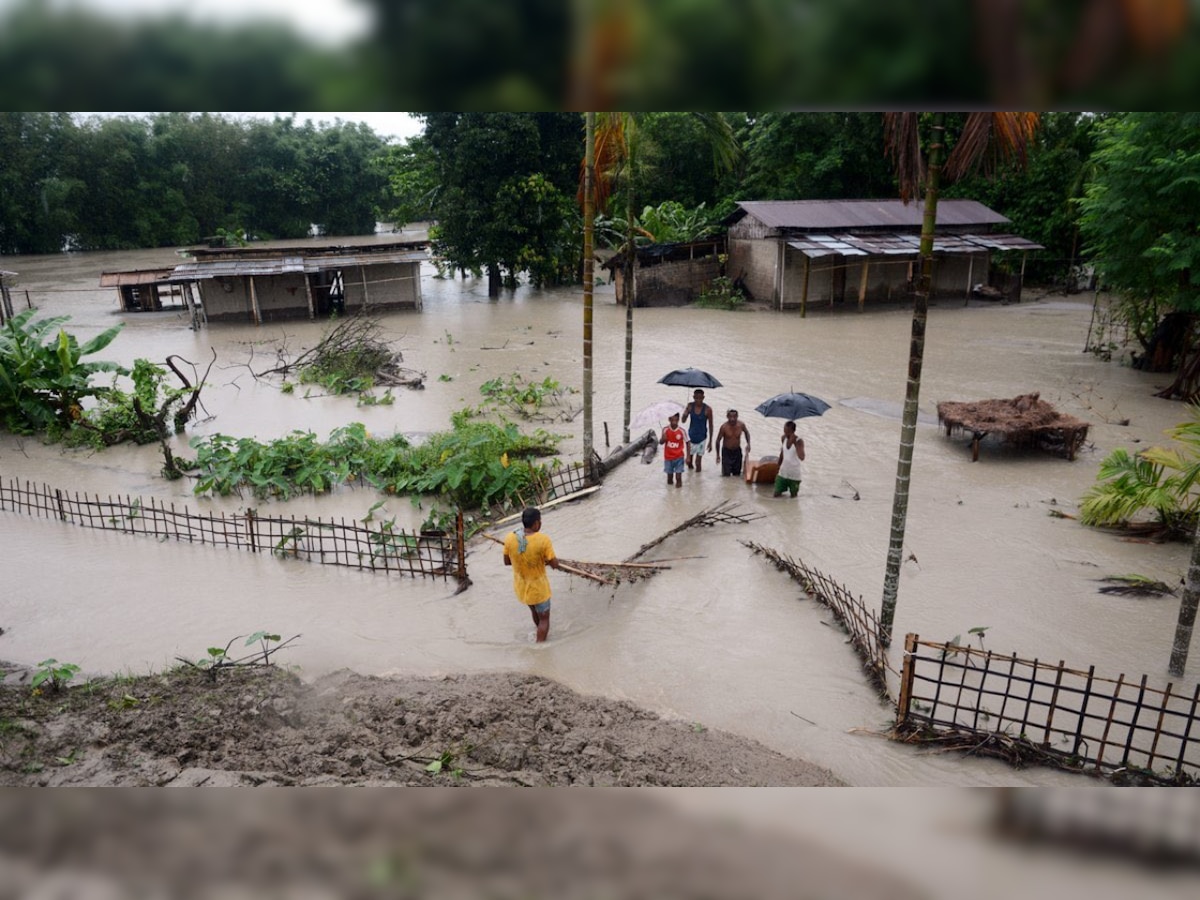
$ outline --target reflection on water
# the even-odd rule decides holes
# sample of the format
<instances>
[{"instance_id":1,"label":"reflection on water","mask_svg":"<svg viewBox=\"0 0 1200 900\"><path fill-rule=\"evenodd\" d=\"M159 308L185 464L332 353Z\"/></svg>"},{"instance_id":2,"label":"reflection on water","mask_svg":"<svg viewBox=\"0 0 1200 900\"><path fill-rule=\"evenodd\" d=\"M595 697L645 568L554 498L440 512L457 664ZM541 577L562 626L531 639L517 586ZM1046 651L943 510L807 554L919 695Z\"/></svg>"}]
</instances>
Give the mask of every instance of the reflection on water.
<instances>
[{"instance_id":1,"label":"reflection on water","mask_svg":"<svg viewBox=\"0 0 1200 900\"><path fill-rule=\"evenodd\" d=\"M563 557L618 561L701 510L728 499L766 515L752 523L686 531L657 547L655 557L680 557L665 574L614 590L556 574L552 641L537 648L495 544L480 541L467 559L474 587L457 597L451 584L417 582L211 548L150 541L0 513L0 535L8 562L0 614L0 657L32 663L52 655L96 672L157 669L259 628L304 636L290 658L311 675L345 666L368 673L429 673L514 669L553 677L581 691L636 701L661 713L750 736L782 752L827 766L851 784L1080 784L1077 777L915 752L883 741L891 710L874 696L831 616L740 543L750 540L805 560L875 605L882 586L910 330L908 311L894 307L808 315L671 309L634 311L633 410L664 400L686 401L688 391L655 383L668 370L692 365L714 373L726 386L707 393L718 415L735 406L752 433L755 456L776 450L782 425L752 412L767 397L795 387L834 404L824 416L799 422L808 457L799 499L771 498L769 488L721 478L711 464L677 491L664 488L660 463L625 462L588 500L546 511L545 528ZM1164 682L1178 601L1099 595L1096 578L1133 572L1176 584L1186 570L1188 547L1129 544L1048 513L1073 509L1104 455L1118 446L1145 447L1182 416L1181 406L1152 397L1155 378L1081 353L1091 313L1090 297L1007 306L934 307L929 318L921 411L932 419L937 401L1007 397L1034 391L1061 410L1093 422L1089 445L1076 462L989 445L973 464L966 443L931 427L918 430L895 634L943 641L985 625L987 648ZM383 324L411 367L427 373L425 391L397 390L392 406L356 407L352 398L282 395L273 381L258 378L282 344L295 353L320 339L325 326L305 321L189 330L182 312L119 316L114 293L95 288L100 270L151 267L175 258L169 250L4 260L20 276L14 302L24 304L24 289L46 314L69 314L81 338L124 320L124 332L102 355L125 363L174 353L201 364L217 353L200 420L177 443L218 432L267 440L301 428L324 436L338 425L361 420L372 433L421 433L447 428L451 411L480 402L479 384L511 373L580 387L581 293L523 289L491 302L481 281L425 277L423 313L390 313ZM270 505L250 498L195 499L187 482L162 482L155 447L73 452L7 436L0 439L0 474L82 491L149 496L206 510L269 506L274 513L361 518L380 497L360 488ZM608 288L598 289L595 316L595 442L602 455L622 432L625 315ZM424 514L405 498L389 498L383 512L405 526ZM551 428L566 434L565 453L579 456L582 418ZM1199 650L1183 686L1190 691L1200 669Z\"/></svg>"}]
</instances>

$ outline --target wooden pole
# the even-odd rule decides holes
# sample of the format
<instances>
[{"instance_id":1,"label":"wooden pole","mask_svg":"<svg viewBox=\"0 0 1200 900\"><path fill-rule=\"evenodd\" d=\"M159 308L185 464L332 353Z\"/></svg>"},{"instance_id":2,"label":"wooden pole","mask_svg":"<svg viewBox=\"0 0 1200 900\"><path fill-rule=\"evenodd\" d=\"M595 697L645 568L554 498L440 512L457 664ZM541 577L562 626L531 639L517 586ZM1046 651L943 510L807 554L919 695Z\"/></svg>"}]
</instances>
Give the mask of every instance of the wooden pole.
<instances>
[{"instance_id":1,"label":"wooden pole","mask_svg":"<svg viewBox=\"0 0 1200 900\"><path fill-rule=\"evenodd\" d=\"M809 279L811 258L805 255L801 303L801 317L806 318L806 310L809 287Z\"/></svg>"},{"instance_id":2,"label":"wooden pole","mask_svg":"<svg viewBox=\"0 0 1200 900\"><path fill-rule=\"evenodd\" d=\"M869 262L869 257L863 257L862 271L859 290L858 301L859 313L863 312L868 282Z\"/></svg>"},{"instance_id":3,"label":"wooden pole","mask_svg":"<svg viewBox=\"0 0 1200 900\"><path fill-rule=\"evenodd\" d=\"M262 321L258 298L257 295L254 276L248 276L253 320L255 325L261 325Z\"/></svg>"}]
</instances>

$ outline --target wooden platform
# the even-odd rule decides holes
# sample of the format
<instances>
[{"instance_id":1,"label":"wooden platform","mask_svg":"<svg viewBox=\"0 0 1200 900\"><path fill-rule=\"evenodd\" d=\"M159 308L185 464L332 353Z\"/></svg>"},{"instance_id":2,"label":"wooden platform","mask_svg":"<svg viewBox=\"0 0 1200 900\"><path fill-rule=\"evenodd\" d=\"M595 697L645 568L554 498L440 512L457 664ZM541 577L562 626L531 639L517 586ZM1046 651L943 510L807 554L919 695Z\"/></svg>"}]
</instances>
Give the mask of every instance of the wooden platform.
<instances>
[{"instance_id":1,"label":"wooden platform","mask_svg":"<svg viewBox=\"0 0 1200 900\"><path fill-rule=\"evenodd\" d=\"M972 461L978 461L980 442L990 434L996 434L1009 444L1048 450L1072 460L1086 439L1090 424L1070 415L1059 413L1035 392L1008 399L993 399L968 402L944 401L937 404L939 424L945 427L947 436L965 433L971 434Z\"/></svg>"}]
</instances>

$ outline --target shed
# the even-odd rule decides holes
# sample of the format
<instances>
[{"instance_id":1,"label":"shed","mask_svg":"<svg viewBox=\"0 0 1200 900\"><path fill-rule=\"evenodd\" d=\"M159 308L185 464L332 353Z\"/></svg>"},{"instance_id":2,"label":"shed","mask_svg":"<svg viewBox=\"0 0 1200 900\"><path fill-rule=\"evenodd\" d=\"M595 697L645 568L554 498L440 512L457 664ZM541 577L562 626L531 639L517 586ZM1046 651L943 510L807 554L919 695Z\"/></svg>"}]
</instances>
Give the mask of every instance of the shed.
<instances>
[{"instance_id":1,"label":"shed","mask_svg":"<svg viewBox=\"0 0 1200 900\"><path fill-rule=\"evenodd\" d=\"M694 301L702 294L715 277L721 274L724 237L681 243L663 243L637 247L635 253L633 307L659 307L682 306ZM614 284L618 304L624 304L625 253L621 252L613 255L601 264L609 270Z\"/></svg>"},{"instance_id":2,"label":"shed","mask_svg":"<svg viewBox=\"0 0 1200 900\"><path fill-rule=\"evenodd\" d=\"M741 201L726 219L728 248L727 275L744 284L748 294L781 310L798 308L803 314L811 304L837 305L855 298L861 312L866 300L904 299L915 290L924 201L876 200ZM1043 249L1041 245L1004 231L1010 220L975 200L945 199L938 203L931 296L968 298L974 294L1019 302L1024 266L1024 255L1017 276L993 270L993 254Z\"/></svg>"},{"instance_id":3,"label":"shed","mask_svg":"<svg viewBox=\"0 0 1200 900\"><path fill-rule=\"evenodd\" d=\"M0 325L14 316L14 311L9 286L5 280L14 277L18 274L12 271L4 270L0 270Z\"/></svg>"},{"instance_id":4,"label":"shed","mask_svg":"<svg viewBox=\"0 0 1200 900\"><path fill-rule=\"evenodd\" d=\"M102 273L101 286L116 286L122 293L122 309L145 309L164 285L178 285L194 325L211 320L239 321L256 323L287 318L315 318L343 312L350 313L369 308L374 311L421 308L420 264L429 259L428 241L399 241L372 236L334 245L310 245L285 242L266 242L245 247L196 247L185 251L186 261L168 269Z\"/></svg>"}]
</instances>

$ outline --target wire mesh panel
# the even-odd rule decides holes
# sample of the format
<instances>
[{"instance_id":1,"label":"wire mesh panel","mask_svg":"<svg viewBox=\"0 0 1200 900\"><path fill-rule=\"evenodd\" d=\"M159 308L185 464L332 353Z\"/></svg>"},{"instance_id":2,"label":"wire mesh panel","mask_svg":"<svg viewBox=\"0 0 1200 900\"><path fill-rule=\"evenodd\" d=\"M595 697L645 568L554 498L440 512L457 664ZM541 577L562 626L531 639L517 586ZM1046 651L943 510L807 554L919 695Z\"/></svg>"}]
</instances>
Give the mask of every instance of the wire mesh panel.
<instances>
[{"instance_id":1,"label":"wire mesh panel","mask_svg":"<svg viewBox=\"0 0 1200 900\"><path fill-rule=\"evenodd\" d=\"M194 513L185 506L182 512L151 499L71 494L47 486L0 479L0 509L92 528L264 552L312 562L421 577L455 578L461 583L467 581L463 529L460 525L454 533L409 532L385 522L374 528L354 522L262 516L249 509L242 513Z\"/></svg>"},{"instance_id":2,"label":"wire mesh panel","mask_svg":"<svg viewBox=\"0 0 1200 900\"><path fill-rule=\"evenodd\" d=\"M1150 685L1145 674L1136 680L1099 677L1094 666L1084 670L1069 667L1062 661L1053 663L951 644L925 642L910 634L906 640L897 728L913 738L955 743L994 755L1006 755L1019 762L1037 761L1106 776L1128 783L1194 784L1200 781L1200 728L1196 723L1200 694L1200 684L1187 693L1176 693L1172 683L1161 689Z\"/></svg>"}]
</instances>

